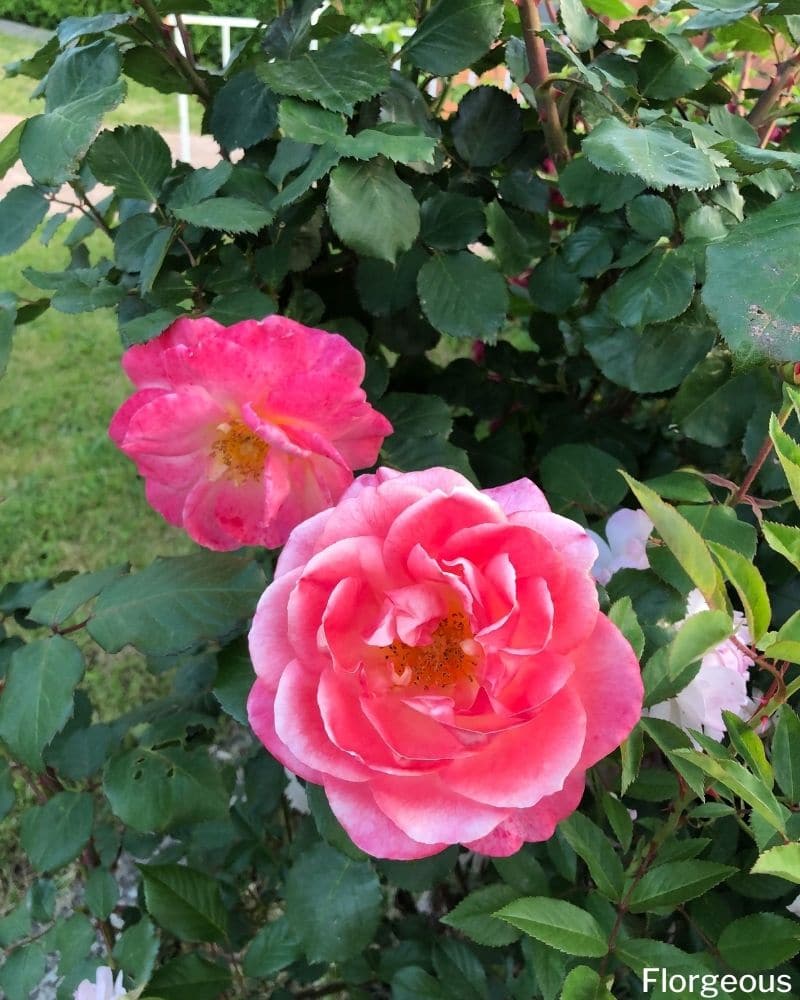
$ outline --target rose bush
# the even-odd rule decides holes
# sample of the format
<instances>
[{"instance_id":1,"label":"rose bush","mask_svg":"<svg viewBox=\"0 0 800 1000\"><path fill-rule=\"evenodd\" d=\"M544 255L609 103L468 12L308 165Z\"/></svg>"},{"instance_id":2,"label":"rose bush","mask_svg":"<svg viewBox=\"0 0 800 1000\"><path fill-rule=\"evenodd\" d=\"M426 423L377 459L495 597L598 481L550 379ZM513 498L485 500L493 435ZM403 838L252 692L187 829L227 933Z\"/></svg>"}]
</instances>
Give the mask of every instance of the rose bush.
<instances>
[{"instance_id":1,"label":"rose bush","mask_svg":"<svg viewBox=\"0 0 800 1000\"><path fill-rule=\"evenodd\" d=\"M294 526L335 502L353 479L352 470L371 466L392 424L368 404L361 386L365 371L363 356L341 336L310 328L284 317L270 316L260 321L244 321L227 328L211 319L180 319L148 343L131 347L123 354L123 368L138 390L117 412L108 431L114 443L131 458L146 481L147 500L172 524L182 526L195 541L214 550L230 550L246 545L281 546Z\"/></svg>"},{"instance_id":2,"label":"rose bush","mask_svg":"<svg viewBox=\"0 0 800 1000\"><path fill-rule=\"evenodd\" d=\"M271 753L303 778L324 785L331 808L354 842L373 856L400 859L425 857L458 842L487 855L507 856L527 842L547 839L582 798L586 770L619 745L640 718L642 697L640 670L631 645L600 611L591 571L598 550L581 526L552 513L541 491L529 479L482 492L457 473L441 468L402 475L386 468L357 480L334 509L318 515L293 531L277 564L274 582L259 602L250 636L250 652L258 676L247 705L252 726Z\"/></svg>"}]
</instances>

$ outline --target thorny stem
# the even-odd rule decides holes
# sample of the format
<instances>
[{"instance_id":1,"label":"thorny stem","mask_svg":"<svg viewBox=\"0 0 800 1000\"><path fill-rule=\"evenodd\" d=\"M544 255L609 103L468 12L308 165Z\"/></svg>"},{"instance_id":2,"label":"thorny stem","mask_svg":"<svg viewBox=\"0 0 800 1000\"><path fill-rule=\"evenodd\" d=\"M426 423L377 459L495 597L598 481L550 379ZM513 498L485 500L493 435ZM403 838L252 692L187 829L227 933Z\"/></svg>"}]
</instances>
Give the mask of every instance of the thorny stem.
<instances>
[{"instance_id":1,"label":"thorny stem","mask_svg":"<svg viewBox=\"0 0 800 1000\"><path fill-rule=\"evenodd\" d=\"M526 49L528 57L529 71L526 82L534 89L536 104L546 143L550 157L559 169L569 160L569 151L566 138L557 109L556 100L551 87L547 85L549 70L547 52L544 41L538 34L542 27L536 0L517 0L521 18Z\"/></svg>"},{"instance_id":2,"label":"thorny stem","mask_svg":"<svg viewBox=\"0 0 800 1000\"><path fill-rule=\"evenodd\" d=\"M768 86L762 93L747 117L750 124L759 129L765 126L770 126L770 114L774 106L788 89L792 87L800 69L800 49L789 58L777 64L774 77Z\"/></svg>"},{"instance_id":3,"label":"thorny stem","mask_svg":"<svg viewBox=\"0 0 800 1000\"><path fill-rule=\"evenodd\" d=\"M773 441L768 433L763 443L740 487L726 499L725 506L734 507L740 503L748 494L749 490L770 454L773 448ZM792 403L785 403L779 413L777 419L781 428L785 424L792 410Z\"/></svg>"}]
</instances>

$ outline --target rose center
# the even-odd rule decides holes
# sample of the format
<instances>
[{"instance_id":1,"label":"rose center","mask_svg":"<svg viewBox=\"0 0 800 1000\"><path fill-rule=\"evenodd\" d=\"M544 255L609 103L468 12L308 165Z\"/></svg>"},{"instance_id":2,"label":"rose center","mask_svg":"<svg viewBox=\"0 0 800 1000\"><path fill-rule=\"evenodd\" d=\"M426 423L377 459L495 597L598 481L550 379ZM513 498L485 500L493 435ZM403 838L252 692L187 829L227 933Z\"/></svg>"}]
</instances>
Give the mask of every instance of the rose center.
<instances>
[{"instance_id":1,"label":"rose center","mask_svg":"<svg viewBox=\"0 0 800 1000\"><path fill-rule=\"evenodd\" d=\"M478 660L479 646L475 641L466 616L461 612L454 612L440 621L433 634L431 642L427 645L411 646L397 639L382 649L384 657L393 670L395 683L405 685L419 685L425 689L449 687L463 681L473 682Z\"/></svg>"},{"instance_id":2,"label":"rose center","mask_svg":"<svg viewBox=\"0 0 800 1000\"><path fill-rule=\"evenodd\" d=\"M249 480L258 480L263 472L265 458L270 446L249 428L243 421L237 419L229 423L221 424L218 429L221 433L212 446L212 454L230 473L237 483Z\"/></svg>"}]
</instances>

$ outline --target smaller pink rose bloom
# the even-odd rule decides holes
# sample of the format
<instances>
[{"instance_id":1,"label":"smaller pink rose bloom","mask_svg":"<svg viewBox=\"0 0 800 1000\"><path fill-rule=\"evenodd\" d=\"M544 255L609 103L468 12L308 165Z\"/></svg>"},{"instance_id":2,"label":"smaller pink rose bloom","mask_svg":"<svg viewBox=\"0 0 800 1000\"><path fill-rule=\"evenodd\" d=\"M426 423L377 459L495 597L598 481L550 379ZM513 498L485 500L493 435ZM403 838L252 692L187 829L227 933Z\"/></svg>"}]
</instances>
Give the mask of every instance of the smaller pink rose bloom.
<instances>
[{"instance_id":1,"label":"smaller pink rose bloom","mask_svg":"<svg viewBox=\"0 0 800 1000\"><path fill-rule=\"evenodd\" d=\"M589 571L597 556L596 547L580 525L552 513L540 489L526 479L482 492L456 472L442 468L402 474L384 468L356 480L337 506L304 522L291 535L277 563L274 579L260 600L249 637L256 678L248 702L249 720L257 736L278 760L305 780L323 785L332 810L354 842L373 856L406 860L430 856L457 842L489 856L509 856L527 842L551 838L557 824L577 808L584 791L586 771L622 743L640 718L643 690L636 654L614 624L599 611L597 589Z\"/></svg>"},{"instance_id":2,"label":"smaller pink rose bloom","mask_svg":"<svg viewBox=\"0 0 800 1000\"><path fill-rule=\"evenodd\" d=\"M146 499L171 524L183 527L196 542L214 550L232 550L244 545L281 546L297 524L335 503L353 481L353 471L375 463L384 438L393 431L389 421L370 406L361 385L365 372L363 355L339 335L307 327L275 314L260 321L250 320L225 327L208 318L181 318L155 339L127 350L121 364L138 391L118 409L108 431L113 441L135 464L146 481Z\"/></svg>"},{"instance_id":3,"label":"smaller pink rose bloom","mask_svg":"<svg viewBox=\"0 0 800 1000\"><path fill-rule=\"evenodd\" d=\"M728 639L702 657L700 670L693 680L675 697L651 707L647 713L652 717L666 720L685 730L694 729L718 741L722 740L726 730L722 715L722 711L729 711L744 719L749 718L756 705L747 693L749 670L755 662ZM733 615L735 636L742 644L750 644L751 636L743 615L736 610ZM709 608L699 591L694 590L687 597L687 618Z\"/></svg>"},{"instance_id":4,"label":"smaller pink rose bloom","mask_svg":"<svg viewBox=\"0 0 800 1000\"><path fill-rule=\"evenodd\" d=\"M616 511L606 522L606 542L596 532L588 531L597 546L599 555L592 569L592 575L604 587L617 571L624 568L643 570L650 568L645 546L655 526L643 510L623 509Z\"/></svg>"},{"instance_id":5,"label":"smaller pink rose bloom","mask_svg":"<svg viewBox=\"0 0 800 1000\"><path fill-rule=\"evenodd\" d=\"M108 967L102 966L96 970L96 976L94 984L88 979L81 982L74 993L74 1000L119 1000L127 995L123 985L123 972L119 972L115 981L112 970Z\"/></svg>"}]
</instances>

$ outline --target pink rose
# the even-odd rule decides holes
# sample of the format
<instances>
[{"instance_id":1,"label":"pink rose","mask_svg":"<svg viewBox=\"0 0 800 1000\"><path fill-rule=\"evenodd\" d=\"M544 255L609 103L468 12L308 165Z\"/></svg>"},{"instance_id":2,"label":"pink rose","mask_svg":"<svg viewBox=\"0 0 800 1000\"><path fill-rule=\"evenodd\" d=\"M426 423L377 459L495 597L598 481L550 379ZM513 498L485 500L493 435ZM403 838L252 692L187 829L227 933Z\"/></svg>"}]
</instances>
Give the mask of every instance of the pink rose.
<instances>
[{"instance_id":1,"label":"pink rose","mask_svg":"<svg viewBox=\"0 0 800 1000\"><path fill-rule=\"evenodd\" d=\"M89 980L83 980L78 986L73 995L75 1000L117 1000L126 996L126 992L123 987L123 973L119 972L115 981L112 970L108 967L102 966L96 970L96 978L94 984Z\"/></svg>"},{"instance_id":2,"label":"pink rose","mask_svg":"<svg viewBox=\"0 0 800 1000\"><path fill-rule=\"evenodd\" d=\"M275 577L259 603L249 640L257 677L247 706L253 729L274 757L304 779L324 785L332 810L356 844L374 856L399 859L425 858L458 841L483 854L506 857L527 841L550 838L557 823L576 808L583 794L585 771L621 743L640 717L643 691L636 656L627 641L600 611L590 570L598 552L582 527L551 512L540 490L526 479L482 493L454 471L438 468L403 474L386 469L358 478L335 508L316 515L293 532L278 562Z\"/></svg>"},{"instance_id":3,"label":"pink rose","mask_svg":"<svg viewBox=\"0 0 800 1000\"><path fill-rule=\"evenodd\" d=\"M181 318L151 342L131 347L123 357L123 368L138 389L116 412L108 432L114 442L133 460L146 480L147 501L173 525L182 526L195 541L211 549L228 550L245 545L280 546L298 523L335 503L353 480L352 470L373 465L383 440L392 430L390 423L369 405L360 384L364 376L364 358L341 336L307 327L278 315L259 321L246 321L227 328L210 319Z\"/></svg>"},{"instance_id":4,"label":"pink rose","mask_svg":"<svg viewBox=\"0 0 800 1000\"><path fill-rule=\"evenodd\" d=\"M676 697L652 706L646 713L652 717L666 720L685 730L694 729L720 742L727 729L721 714L725 709L747 720L755 710L757 704L748 696L747 689L750 668L755 662L729 638L710 651L702 658L699 672L686 687L681 690ZM678 625L693 615L710 609L698 589L687 596L687 615ZM735 638L746 646L752 641L743 613L734 610L733 617Z\"/></svg>"}]
</instances>

